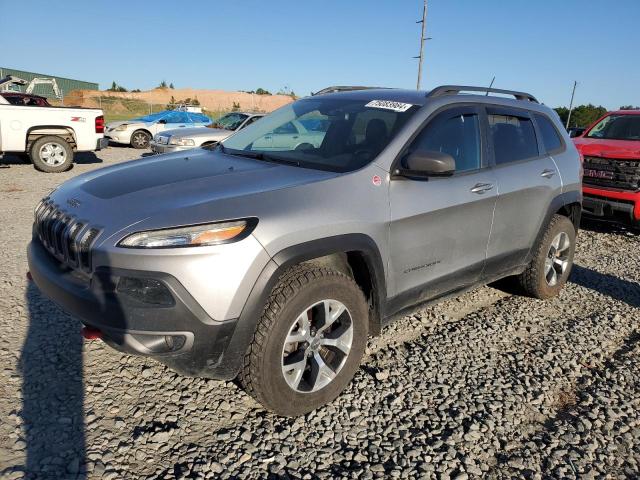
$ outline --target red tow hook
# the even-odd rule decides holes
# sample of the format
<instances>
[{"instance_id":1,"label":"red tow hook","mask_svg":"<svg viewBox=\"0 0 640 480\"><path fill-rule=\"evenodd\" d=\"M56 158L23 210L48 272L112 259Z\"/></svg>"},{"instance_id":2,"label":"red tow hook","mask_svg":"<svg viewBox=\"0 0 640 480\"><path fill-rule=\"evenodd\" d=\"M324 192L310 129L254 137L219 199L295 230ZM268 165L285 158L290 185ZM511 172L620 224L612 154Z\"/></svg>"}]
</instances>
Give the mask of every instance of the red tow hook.
<instances>
[{"instance_id":1,"label":"red tow hook","mask_svg":"<svg viewBox=\"0 0 640 480\"><path fill-rule=\"evenodd\" d=\"M84 326L81 332L84 339L88 340L92 340L101 339L102 337L102 333L100 330L90 327Z\"/></svg>"}]
</instances>

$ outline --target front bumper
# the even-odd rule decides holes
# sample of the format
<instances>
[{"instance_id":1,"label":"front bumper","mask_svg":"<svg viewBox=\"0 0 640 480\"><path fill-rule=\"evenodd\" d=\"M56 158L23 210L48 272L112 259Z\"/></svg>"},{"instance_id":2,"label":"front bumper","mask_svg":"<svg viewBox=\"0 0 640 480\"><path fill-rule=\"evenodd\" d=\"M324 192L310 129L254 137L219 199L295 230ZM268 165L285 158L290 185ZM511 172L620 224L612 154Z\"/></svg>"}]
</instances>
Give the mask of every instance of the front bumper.
<instances>
[{"instance_id":1,"label":"front bumper","mask_svg":"<svg viewBox=\"0 0 640 480\"><path fill-rule=\"evenodd\" d=\"M125 144L130 144L131 140L131 135L133 133L127 130L122 131L113 130L109 131L105 131L104 135L107 140L114 143Z\"/></svg>"},{"instance_id":2,"label":"front bumper","mask_svg":"<svg viewBox=\"0 0 640 480\"><path fill-rule=\"evenodd\" d=\"M212 320L175 277L165 273L100 267L90 276L83 276L60 263L49 254L36 239L28 245L28 260L31 277L40 290L70 314L77 317L86 325L101 331L103 340L112 347L127 353L153 357L182 374L222 379L233 379L244 352L228 347L238 323L237 319L218 321ZM151 278L160 282L168 289L174 300L174 305L161 307L141 302L116 291L119 279L124 276L135 278Z\"/></svg>"},{"instance_id":3,"label":"front bumper","mask_svg":"<svg viewBox=\"0 0 640 480\"><path fill-rule=\"evenodd\" d=\"M640 192L630 192L614 190L608 190L583 186L584 197L583 202L583 208L584 212L592 216L608 218L625 222L640 223Z\"/></svg>"},{"instance_id":4,"label":"front bumper","mask_svg":"<svg viewBox=\"0 0 640 480\"><path fill-rule=\"evenodd\" d=\"M156 143L155 141L150 141L150 148L154 153L159 154L175 152L193 149L197 147L193 146L183 146L163 144Z\"/></svg>"}]
</instances>

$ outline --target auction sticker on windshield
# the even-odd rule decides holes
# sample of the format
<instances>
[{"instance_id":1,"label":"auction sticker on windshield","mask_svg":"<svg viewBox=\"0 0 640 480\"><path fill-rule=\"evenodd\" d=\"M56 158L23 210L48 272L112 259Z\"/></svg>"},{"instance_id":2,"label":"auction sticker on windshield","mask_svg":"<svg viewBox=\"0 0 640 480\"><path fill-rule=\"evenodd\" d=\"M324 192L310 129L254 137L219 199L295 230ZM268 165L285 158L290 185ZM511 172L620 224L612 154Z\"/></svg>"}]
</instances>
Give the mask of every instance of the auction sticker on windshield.
<instances>
[{"instance_id":1,"label":"auction sticker on windshield","mask_svg":"<svg viewBox=\"0 0 640 480\"><path fill-rule=\"evenodd\" d=\"M397 112L405 112L414 105L406 103L392 101L380 100L372 100L364 106L372 108L378 108L390 110Z\"/></svg>"}]
</instances>

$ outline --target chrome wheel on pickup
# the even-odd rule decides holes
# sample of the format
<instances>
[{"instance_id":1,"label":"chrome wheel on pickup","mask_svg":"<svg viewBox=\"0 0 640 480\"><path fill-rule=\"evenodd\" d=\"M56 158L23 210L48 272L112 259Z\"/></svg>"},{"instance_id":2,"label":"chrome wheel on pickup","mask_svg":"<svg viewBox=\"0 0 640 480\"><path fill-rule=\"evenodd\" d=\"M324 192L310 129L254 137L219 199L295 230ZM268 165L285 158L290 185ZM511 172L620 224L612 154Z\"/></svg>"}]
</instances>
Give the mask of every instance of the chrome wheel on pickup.
<instances>
[{"instance_id":1,"label":"chrome wheel on pickup","mask_svg":"<svg viewBox=\"0 0 640 480\"><path fill-rule=\"evenodd\" d=\"M51 135L38 138L31 146L30 151L30 158L36 169L49 173L57 173L65 171L71 168L73 159L73 150L67 141L60 137Z\"/></svg>"},{"instance_id":2,"label":"chrome wheel on pickup","mask_svg":"<svg viewBox=\"0 0 640 480\"><path fill-rule=\"evenodd\" d=\"M54 167L63 164L66 160L66 152L62 146L59 143L49 142L41 146L38 153L43 161L49 165Z\"/></svg>"}]
</instances>

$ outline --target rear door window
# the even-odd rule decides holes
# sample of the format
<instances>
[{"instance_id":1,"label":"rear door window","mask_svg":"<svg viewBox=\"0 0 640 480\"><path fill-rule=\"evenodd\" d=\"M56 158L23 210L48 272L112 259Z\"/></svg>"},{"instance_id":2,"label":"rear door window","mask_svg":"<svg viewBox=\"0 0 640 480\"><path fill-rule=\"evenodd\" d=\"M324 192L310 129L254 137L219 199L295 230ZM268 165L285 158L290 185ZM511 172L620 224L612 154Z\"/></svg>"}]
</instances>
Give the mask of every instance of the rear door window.
<instances>
[{"instance_id":1,"label":"rear door window","mask_svg":"<svg viewBox=\"0 0 640 480\"><path fill-rule=\"evenodd\" d=\"M561 149L563 145L561 138L557 130L552 123L546 116L539 114L534 114L535 119L538 127L546 152L552 152Z\"/></svg>"},{"instance_id":2,"label":"rear door window","mask_svg":"<svg viewBox=\"0 0 640 480\"><path fill-rule=\"evenodd\" d=\"M504 164L537 157L539 156L539 151L534 127L532 119L525 113L521 113L502 110L494 110L488 109L488 116L489 130L493 146L495 162L498 165Z\"/></svg>"}]
</instances>

